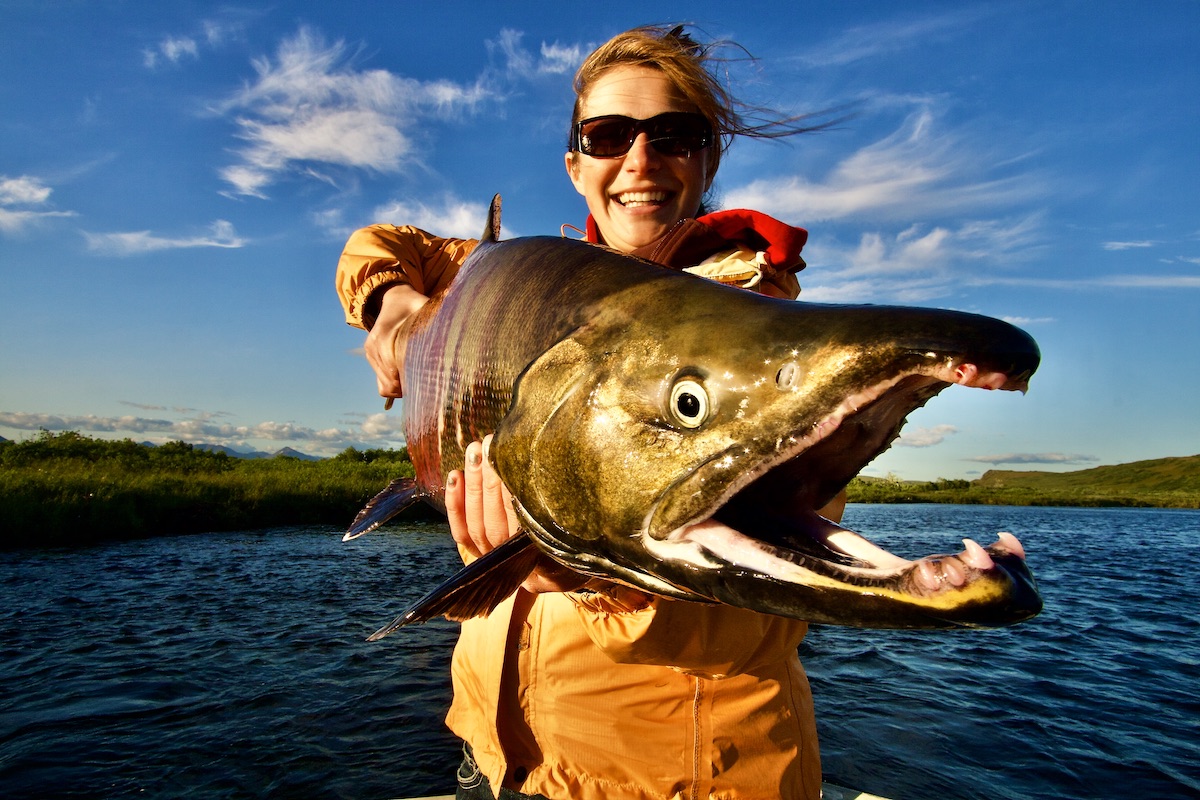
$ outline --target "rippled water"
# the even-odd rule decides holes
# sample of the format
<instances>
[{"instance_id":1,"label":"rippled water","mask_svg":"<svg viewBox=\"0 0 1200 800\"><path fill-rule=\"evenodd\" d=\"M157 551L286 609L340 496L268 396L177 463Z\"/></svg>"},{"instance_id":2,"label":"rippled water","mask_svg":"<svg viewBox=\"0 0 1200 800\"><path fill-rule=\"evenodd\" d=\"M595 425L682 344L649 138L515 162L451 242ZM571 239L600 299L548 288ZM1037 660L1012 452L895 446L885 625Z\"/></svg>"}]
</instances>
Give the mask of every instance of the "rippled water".
<instances>
[{"instance_id":1,"label":"rippled water","mask_svg":"<svg viewBox=\"0 0 1200 800\"><path fill-rule=\"evenodd\" d=\"M459 750L440 722L449 699L448 659L457 627L440 621L369 645L362 638L453 569L457 559L442 525L416 525L342 544L336 531L315 528L163 538L82 549L7 553L0 564L0 797L388 797L449 792ZM1047 602L1042 617L1008 630L929 633L814 628L801 650L814 687L827 778L896 799L1200 797L1200 637L1199 580L1192 555L1200 544L1200 512L1178 511L855 505L845 521L906 556L956 549L961 535L987 542L996 530L1013 530L1024 540Z\"/></svg>"}]
</instances>

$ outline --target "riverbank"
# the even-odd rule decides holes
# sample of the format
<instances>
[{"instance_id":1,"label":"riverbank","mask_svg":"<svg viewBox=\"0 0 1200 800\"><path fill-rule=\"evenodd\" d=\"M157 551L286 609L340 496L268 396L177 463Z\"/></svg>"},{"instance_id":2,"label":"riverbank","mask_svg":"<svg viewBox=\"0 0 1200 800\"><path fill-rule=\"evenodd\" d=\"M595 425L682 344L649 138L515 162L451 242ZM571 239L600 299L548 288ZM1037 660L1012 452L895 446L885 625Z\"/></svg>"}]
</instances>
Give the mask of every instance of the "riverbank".
<instances>
[{"instance_id":1,"label":"riverbank","mask_svg":"<svg viewBox=\"0 0 1200 800\"><path fill-rule=\"evenodd\" d=\"M348 525L362 506L393 479L415 474L406 450L359 450L349 448L333 458L309 461L291 457L241 459L177 441L156 447L133 442L97 440L73 432L45 433L24 442L0 441L0 549L75 545L159 535L266 528L296 524ZM855 478L848 487L849 502L876 504L923 503L1015 506L1200 508L1200 455L1064 473L989 471L978 480L905 481L897 479ZM434 512L422 505L402 514L403 521L435 517Z\"/></svg>"}]
</instances>

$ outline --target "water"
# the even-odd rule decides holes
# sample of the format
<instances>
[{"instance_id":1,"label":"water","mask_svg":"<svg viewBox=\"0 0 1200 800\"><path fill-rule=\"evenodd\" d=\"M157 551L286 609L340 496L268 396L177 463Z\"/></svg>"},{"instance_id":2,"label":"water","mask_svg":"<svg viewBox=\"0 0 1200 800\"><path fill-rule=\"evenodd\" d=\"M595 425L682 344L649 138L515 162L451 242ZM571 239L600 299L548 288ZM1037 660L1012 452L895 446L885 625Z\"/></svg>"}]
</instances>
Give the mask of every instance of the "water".
<instances>
[{"instance_id":1,"label":"water","mask_svg":"<svg viewBox=\"0 0 1200 800\"><path fill-rule=\"evenodd\" d=\"M441 721L449 700L448 659L457 627L440 621L369 645L362 638L454 568L457 558L442 525L416 525L342 544L335 530L308 528L164 538L81 549L6 553L0 566L0 797L311 797L384 798L449 792L459 753ZM940 506L854 506L845 521L905 556L956 549L961 535L988 541L996 530L1013 530L1027 546L1047 604L1041 617L1008 630L929 633L814 628L801 652L815 691L826 778L897 799L1200 797L1200 615L1195 551L1200 543L1200 512Z\"/></svg>"}]
</instances>

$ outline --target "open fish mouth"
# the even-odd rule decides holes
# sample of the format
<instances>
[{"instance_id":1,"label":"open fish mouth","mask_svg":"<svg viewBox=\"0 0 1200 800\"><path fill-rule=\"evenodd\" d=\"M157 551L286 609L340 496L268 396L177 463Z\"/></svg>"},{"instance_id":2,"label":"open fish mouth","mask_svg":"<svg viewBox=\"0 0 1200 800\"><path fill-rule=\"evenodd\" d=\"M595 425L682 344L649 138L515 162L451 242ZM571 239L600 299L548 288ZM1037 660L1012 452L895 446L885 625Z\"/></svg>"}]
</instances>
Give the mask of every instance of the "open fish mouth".
<instances>
[{"instance_id":1,"label":"open fish mouth","mask_svg":"<svg viewBox=\"0 0 1200 800\"><path fill-rule=\"evenodd\" d=\"M672 496L719 484L744 453L721 452L678 482L648 516L641 544L659 562L658 577L699 589L711 599L833 624L873 627L942 627L1007 625L1027 619L1040 612L1041 602L1020 541L1005 531L987 548L968 537L959 552L907 559L880 547L858 533L838 525L819 513L848 481L896 437L907 415L953 382L983 388L1024 388L1025 375L1014 378L965 366L936 369L932 374L910 374L855 394L808 430L780 443L773 454L729 480L710 507L693 520L667 529L654 527L665 521ZM659 569L672 564L665 576Z\"/></svg>"}]
</instances>

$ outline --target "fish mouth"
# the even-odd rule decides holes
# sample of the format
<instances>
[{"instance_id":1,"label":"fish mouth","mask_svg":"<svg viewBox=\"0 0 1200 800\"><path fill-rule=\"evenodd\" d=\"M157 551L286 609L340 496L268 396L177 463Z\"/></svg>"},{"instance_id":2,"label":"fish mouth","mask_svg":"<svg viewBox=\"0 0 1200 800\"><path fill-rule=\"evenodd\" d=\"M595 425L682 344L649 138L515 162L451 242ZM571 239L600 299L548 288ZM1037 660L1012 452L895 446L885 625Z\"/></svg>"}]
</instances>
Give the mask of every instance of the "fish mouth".
<instances>
[{"instance_id":1,"label":"fish mouth","mask_svg":"<svg viewBox=\"0 0 1200 800\"><path fill-rule=\"evenodd\" d=\"M853 395L803 433L797 433L729 481L710 504L684 523L665 528L664 501L648 517L641 544L662 563L672 563L691 588L708 587L709 599L743 604L770 612L801 588L803 615L785 607L781 613L817 622L868 627L941 627L1012 624L1035 615L1042 608L1020 541L1008 532L985 548L969 537L959 552L908 559L883 549L855 531L840 526L819 513L860 470L894 441L907 415L952 383L988 388L1023 388L1025 376L1015 379L962 364L923 374L909 374ZM706 461L663 495L663 499L717 487L735 455L732 448ZM771 587L780 598L769 597Z\"/></svg>"}]
</instances>

